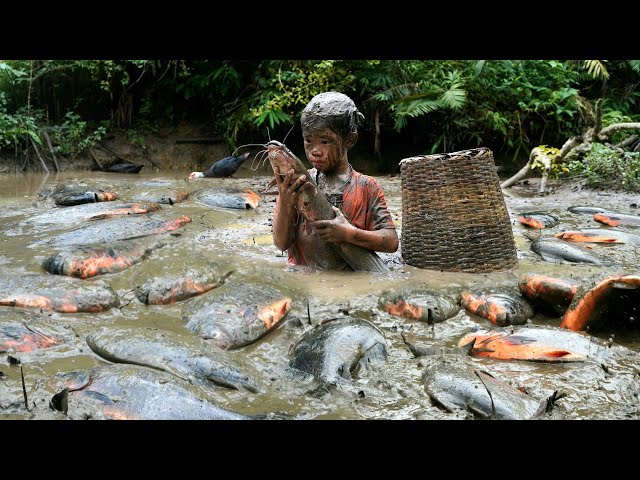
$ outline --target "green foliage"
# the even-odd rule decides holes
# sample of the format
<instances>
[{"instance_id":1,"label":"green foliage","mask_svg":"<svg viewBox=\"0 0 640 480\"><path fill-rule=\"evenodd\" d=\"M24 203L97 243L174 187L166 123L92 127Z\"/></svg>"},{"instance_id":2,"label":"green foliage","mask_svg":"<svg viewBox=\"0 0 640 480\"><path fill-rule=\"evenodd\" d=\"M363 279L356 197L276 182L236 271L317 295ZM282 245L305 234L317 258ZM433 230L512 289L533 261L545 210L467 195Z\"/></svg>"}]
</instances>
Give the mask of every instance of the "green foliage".
<instances>
[{"instance_id":1,"label":"green foliage","mask_svg":"<svg viewBox=\"0 0 640 480\"><path fill-rule=\"evenodd\" d=\"M635 192L640 192L640 152L621 152L617 149L598 143L593 143L590 149L581 159L572 160L568 165L570 176L585 176L587 186L593 187L619 189Z\"/></svg>"},{"instance_id":2,"label":"green foliage","mask_svg":"<svg viewBox=\"0 0 640 480\"><path fill-rule=\"evenodd\" d=\"M36 111L29 114L24 108L14 114L8 114L6 107L7 104L4 92L0 92L0 149L16 145L26 141L30 138L38 144L42 143L38 133L38 122L42 117L42 112Z\"/></svg>"},{"instance_id":3,"label":"green foliage","mask_svg":"<svg viewBox=\"0 0 640 480\"><path fill-rule=\"evenodd\" d=\"M560 151L559 149L545 145L540 145L533 150L538 150L542 155L547 156L550 160L549 179L559 179L563 174L569 173L570 169L563 160L558 160L557 157ZM545 170L544 164L540 160L540 156L535 155L530 165L530 169L542 172Z\"/></svg>"},{"instance_id":4,"label":"green foliage","mask_svg":"<svg viewBox=\"0 0 640 480\"><path fill-rule=\"evenodd\" d=\"M107 125L101 125L94 129L90 129L86 121L83 121L77 113L71 112L67 112L64 122L60 125L51 128L49 133L53 146L54 152L64 156L69 156L77 154L87 148L91 148L106 135Z\"/></svg>"},{"instance_id":5,"label":"green foliage","mask_svg":"<svg viewBox=\"0 0 640 480\"><path fill-rule=\"evenodd\" d=\"M92 124L103 120L125 129L152 131L162 123L176 124L184 120L210 123L213 131L224 134L232 147L240 135L254 141L265 136L267 127L273 135L283 135L298 122L301 110L315 94L329 90L341 91L351 96L367 118L362 133L363 141L394 137L424 153L484 146L517 159L539 144L560 146L569 138L593 126L593 105L596 98L603 97L603 126L621 119L640 122L640 60L321 60L150 60L0 60L0 93L3 99L0 114L0 148L22 144L28 136L36 140L40 128L63 129L57 134L59 152L73 152L100 132L85 125L81 135L81 118ZM616 144L626 133L615 133ZM74 112L79 118L71 119L67 113Z\"/></svg>"}]
</instances>

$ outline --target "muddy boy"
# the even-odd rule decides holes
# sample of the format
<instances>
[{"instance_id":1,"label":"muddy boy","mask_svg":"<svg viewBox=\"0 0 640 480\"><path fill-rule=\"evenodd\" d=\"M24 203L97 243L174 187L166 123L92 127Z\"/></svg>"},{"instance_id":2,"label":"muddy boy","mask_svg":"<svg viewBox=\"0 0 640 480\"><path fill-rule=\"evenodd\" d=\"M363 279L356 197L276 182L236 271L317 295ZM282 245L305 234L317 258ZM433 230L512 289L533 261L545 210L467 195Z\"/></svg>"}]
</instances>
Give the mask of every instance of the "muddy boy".
<instances>
[{"instance_id":1,"label":"muddy boy","mask_svg":"<svg viewBox=\"0 0 640 480\"><path fill-rule=\"evenodd\" d=\"M307 259L313 257L310 253L315 251L319 239L325 242L347 242L373 251L394 253L398 247L398 236L387 206L383 190L374 178L357 172L349 163L348 152L358 140L358 128L365 118L348 96L337 92L325 92L314 96L302 112L301 123L306 157L314 167L308 171L320 189L332 203L336 217L331 220L319 220L312 222L312 229L305 225L305 220L296 208L300 189L306 181L306 175L295 175L292 168L282 179L276 174L279 192L274 212L273 229L274 246L288 253L288 264L316 266ZM345 264L344 269L351 269Z\"/></svg>"}]
</instances>

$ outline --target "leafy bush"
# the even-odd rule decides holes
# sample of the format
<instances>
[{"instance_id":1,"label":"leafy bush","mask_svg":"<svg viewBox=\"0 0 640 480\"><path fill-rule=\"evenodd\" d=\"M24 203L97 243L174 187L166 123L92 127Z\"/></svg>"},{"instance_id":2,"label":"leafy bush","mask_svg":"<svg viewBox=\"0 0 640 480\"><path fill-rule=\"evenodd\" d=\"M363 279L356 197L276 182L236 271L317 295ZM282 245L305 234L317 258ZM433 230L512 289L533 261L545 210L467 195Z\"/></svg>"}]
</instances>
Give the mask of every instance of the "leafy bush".
<instances>
[{"instance_id":1,"label":"leafy bush","mask_svg":"<svg viewBox=\"0 0 640 480\"><path fill-rule=\"evenodd\" d=\"M587 186L601 188L621 189L627 191L640 192L640 152L622 152L618 149L598 143L592 143L590 150L586 152L582 158L569 162L568 167L571 176L581 175L585 177Z\"/></svg>"}]
</instances>

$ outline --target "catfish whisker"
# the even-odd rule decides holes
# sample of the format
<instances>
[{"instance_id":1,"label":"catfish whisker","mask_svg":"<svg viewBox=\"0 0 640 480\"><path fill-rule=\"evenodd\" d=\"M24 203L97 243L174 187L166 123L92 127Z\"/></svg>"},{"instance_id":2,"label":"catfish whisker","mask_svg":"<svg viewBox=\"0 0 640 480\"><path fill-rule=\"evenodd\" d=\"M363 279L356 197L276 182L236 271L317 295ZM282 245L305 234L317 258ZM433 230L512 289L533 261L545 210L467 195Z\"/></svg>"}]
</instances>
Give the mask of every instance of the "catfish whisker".
<instances>
[{"instance_id":1,"label":"catfish whisker","mask_svg":"<svg viewBox=\"0 0 640 480\"><path fill-rule=\"evenodd\" d=\"M293 129L294 129L295 125L296 124L294 124L285 136L282 142L280 143L285 144L286 140L286 139Z\"/></svg>"}]
</instances>

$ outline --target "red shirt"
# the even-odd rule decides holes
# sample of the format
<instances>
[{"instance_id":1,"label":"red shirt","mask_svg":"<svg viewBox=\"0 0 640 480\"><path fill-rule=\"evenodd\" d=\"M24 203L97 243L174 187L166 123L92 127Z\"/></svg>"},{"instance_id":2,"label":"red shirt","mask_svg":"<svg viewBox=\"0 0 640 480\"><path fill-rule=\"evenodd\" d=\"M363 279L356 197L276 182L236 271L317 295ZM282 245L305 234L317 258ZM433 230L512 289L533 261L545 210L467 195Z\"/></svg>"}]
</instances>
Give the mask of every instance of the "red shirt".
<instances>
[{"instance_id":1,"label":"red shirt","mask_svg":"<svg viewBox=\"0 0 640 480\"><path fill-rule=\"evenodd\" d=\"M342 205L337 205L350 223L360 229L372 231L387 228L396 228L387 207L386 200L382 189L374 178L360 173L352 169L352 175L343 188L342 197ZM295 265L308 265L304 253L306 248L315 248L315 242L307 239L314 234L306 229L304 218L299 214L293 243L288 250L288 263ZM312 179L317 180L317 170L313 168L308 171ZM279 209L279 196L276 200L274 216L276 216Z\"/></svg>"}]
</instances>

